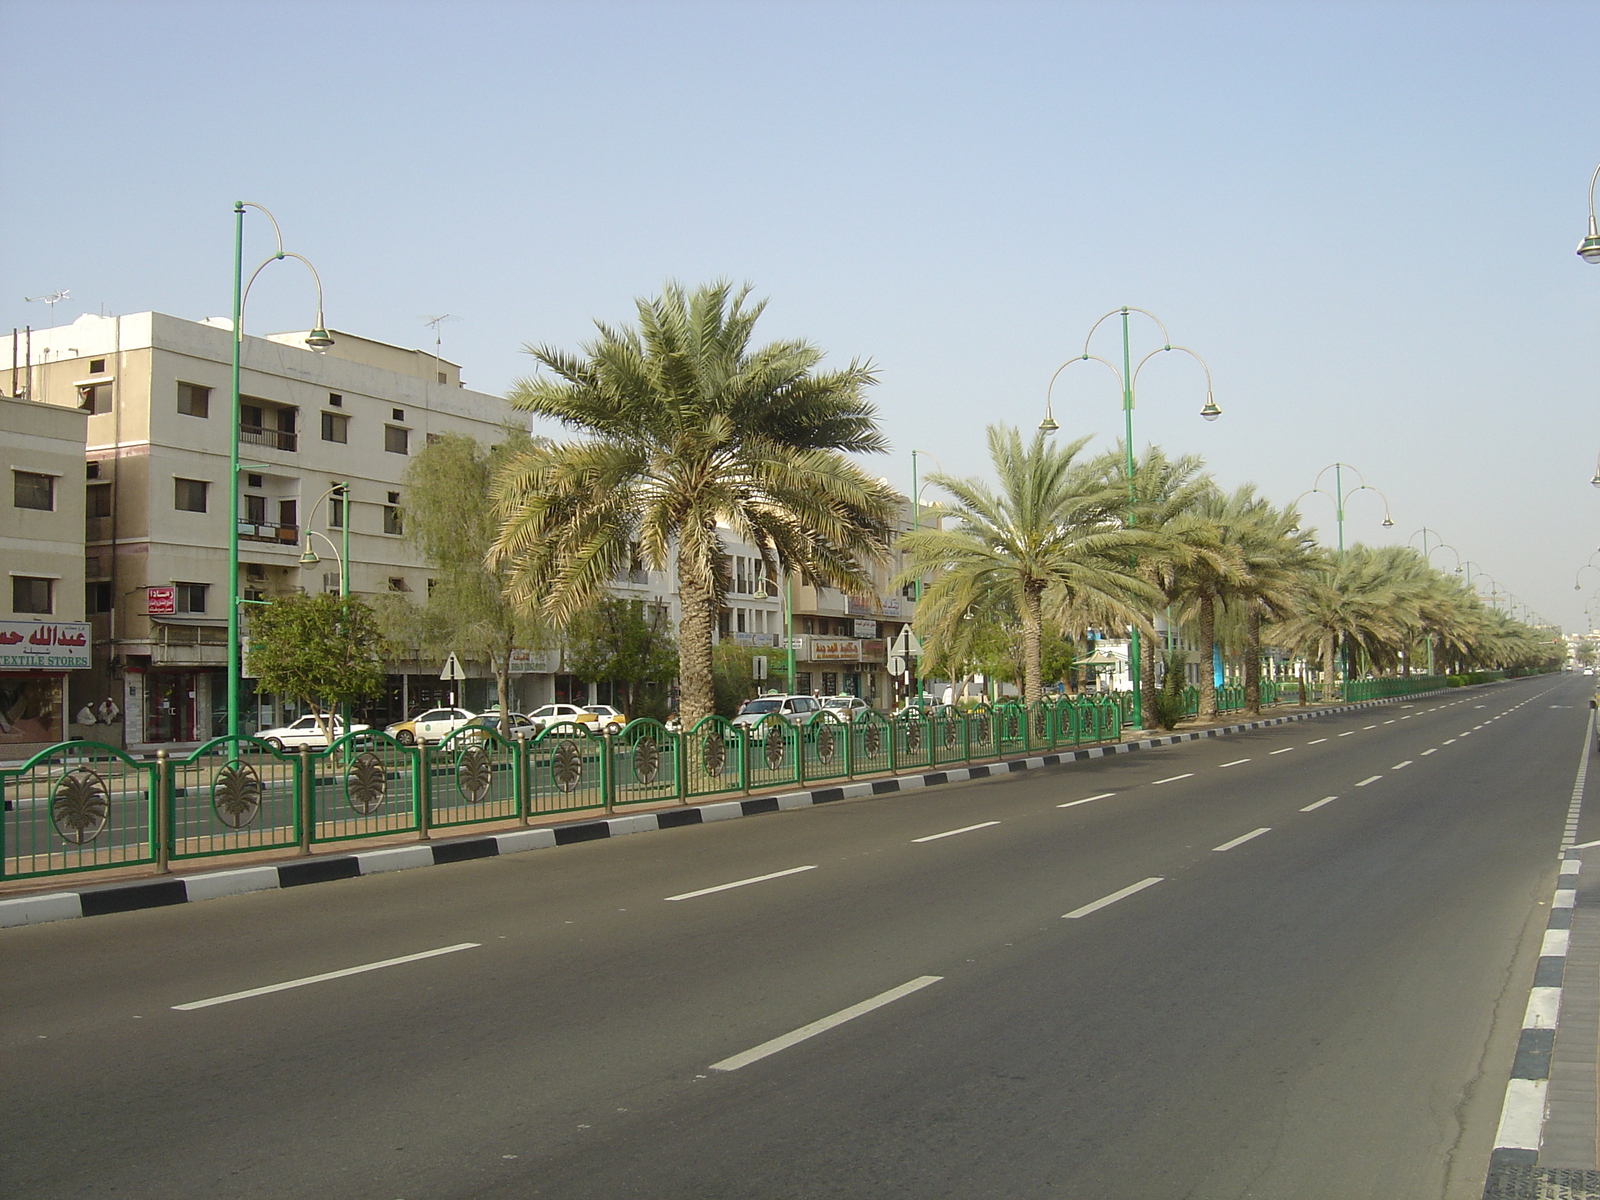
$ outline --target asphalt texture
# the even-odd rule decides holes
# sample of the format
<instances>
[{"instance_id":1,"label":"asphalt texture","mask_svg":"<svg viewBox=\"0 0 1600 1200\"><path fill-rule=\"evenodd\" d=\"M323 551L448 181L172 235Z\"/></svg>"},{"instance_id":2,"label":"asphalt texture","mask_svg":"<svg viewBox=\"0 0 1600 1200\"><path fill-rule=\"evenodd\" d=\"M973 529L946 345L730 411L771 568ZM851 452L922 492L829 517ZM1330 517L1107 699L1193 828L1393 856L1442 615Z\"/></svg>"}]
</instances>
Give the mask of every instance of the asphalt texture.
<instances>
[{"instance_id":1,"label":"asphalt texture","mask_svg":"<svg viewBox=\"0 0 1600 1200\"><path fill-rule=\"evenodd\" d=\"M1588 715L1586 680L1555 675L1068 766L612 841L195 904L0 931L0 1195L22 1197L800 1197L1375 1197L1479 1197L1528 989ZM920 987L741 1066L737 1056L916 981ZM178 1006L469 943L471 947L199 1008ZM1084 914L1066 917L1152 878L1160 880ZM682 899L667 899L769 874L774 878ZM1600 821L1585 816L1576 840L1600 839Z\"/></svg>"}]
</instances>

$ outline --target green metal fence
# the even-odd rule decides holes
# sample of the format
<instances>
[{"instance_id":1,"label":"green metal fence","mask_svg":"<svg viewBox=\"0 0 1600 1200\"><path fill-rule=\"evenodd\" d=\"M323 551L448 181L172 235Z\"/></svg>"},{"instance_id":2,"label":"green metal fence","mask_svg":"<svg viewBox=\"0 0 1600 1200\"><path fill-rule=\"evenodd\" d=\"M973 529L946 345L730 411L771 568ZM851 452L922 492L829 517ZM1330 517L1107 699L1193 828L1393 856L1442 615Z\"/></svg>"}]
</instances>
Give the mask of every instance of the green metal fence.
<instances>
[{"instance_id":1,"label":"green metal fence","mask_svg":"<svg viewBox=\"0 0 1600 1200\"><path fill-rule=\"evenodd\" d=\"M682 734L644 718L609 736L575 724L557 725L530 739L511 741L486 728L461 729L436 745L407 746L377 731L353 732L324 749L280 750L249 737L215 739L186 755L139 762L120 750L81 740L51 747L19 766L0 770L0 878L19 878L298 847L303 853L320 843L396 835L426 837L435 829L693 800L945 766L1117 740L1127 722L1131 698L1125 694L1048 697L1031 705L1012 700L966 707L940 706L889 716L868 709L851 717L822 712L800 725L772 716L758 726L740 726L709 716ZM1351 687L1382 696L1439 685L1414 676L1411 680L1360 680ZM1218 698L1242 706L1242 689L1222 689ZM1263 704L1278 697L1264 682Z\"/></svg>"}]
</instances>

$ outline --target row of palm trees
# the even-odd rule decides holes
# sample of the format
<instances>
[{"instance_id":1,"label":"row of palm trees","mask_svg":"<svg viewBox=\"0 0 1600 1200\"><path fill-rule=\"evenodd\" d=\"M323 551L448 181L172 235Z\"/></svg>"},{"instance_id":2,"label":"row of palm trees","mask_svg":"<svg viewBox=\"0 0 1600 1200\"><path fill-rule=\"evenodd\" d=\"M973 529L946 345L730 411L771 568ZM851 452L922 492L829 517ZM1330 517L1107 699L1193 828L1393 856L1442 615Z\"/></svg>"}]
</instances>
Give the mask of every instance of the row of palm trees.
<instances>
[{"instance_id":1,"label":"row of palm trees","mask_svg":"<svg viewBox=\"0 0 1600 1200\"><path fill-rule=\"evenodd\" d=\"M1156 644L1156 613L1190 631L1198 648L1200 714L1215 715L1217 700L1211 663L1217 646L1242 663L1246 707L1259 711L1262 652L1269 645L1320 664L1325 695L1330 695L1341 648L1350 669L1408 673L1417 662L1457 668L1551 665L1561 657L1551 637L1483 604L1463 582L1431 568L1422 556L1405 547L1355 547L1336 555L1319 546L1293 507L1277 508L1248 484L1229 492L1216 485L1195 456L1170 457L1154 446L1137 458L1130 490L1123 449L1086 457L1087 438L1057 446L1038 433L1026 444L1015 429L993 425L987 437L997 483L935 475L931 480L951 495L938 527L913 532L899 541L909 558L903 577L932 579L916 622L936 669L954 676L972 661L977 630L999 621L1017 628L1024 699L1039 699L1044 687L1041 646L1050 632L1081 639L1089 630L1138 628L1148 647ZM1156 712L1156 654L1141 655L1139 683L1145 711Z\"/></svg>"},{"instance_id":2,"label":"row of palm trees","mask_svg":"<svg viewBox=\"0 0 1600 1200\"><path fill-rule=\"evenodd\" d=\"M529 441L498 469L490 489L499 531L489 555L511 605L559 630L604 597L614 577L639 565L678 573L680 712L687 724L713 711L712 642L726 590L720 529L759 549L770 579L795 570L828 587L871 590L865 565L889 554L900 496L846 457L888 449L866 392L877 380L869 362L822 371L820 350L798 339L753 346L753 328L765 305L723 282L690 291L676 285L637 303L637 328L605 326L576 354L545 346L527 347L539 368L509 395L515 408L560 423L573 437ZM1086 438L1062 447L997 426L988 431L996 483L935 476L953 500L940 527L904 535L905 577L931 580L916 621L926 652L948 671L970 658L978 634L1008 623L1019 631L1025 696L1041 696L1043 641L1132 625L1154 638L1153 612L1164 609L1195 625L1205 659L1217 638L1239 642L1250 698L1257 700L1262 642L1319 651L1329 679L1337 643L1380 670L1411 660L1423 638L1460 663L1509 663L1528 653L1530 632L1514 627L1408 552L1354 549L1337 561L1318 548L1292 509L1276 509L1247 486L1224 494L1193 457L1170 458L1153 447L1138 462L1130 490L1118 454L1085 458ZM1153 655L1144 656L1141 685L1152 698L1156 683ZM1202 670L1202 709L1216 708L1210 672Z\"/></svg>"}]
</instances>

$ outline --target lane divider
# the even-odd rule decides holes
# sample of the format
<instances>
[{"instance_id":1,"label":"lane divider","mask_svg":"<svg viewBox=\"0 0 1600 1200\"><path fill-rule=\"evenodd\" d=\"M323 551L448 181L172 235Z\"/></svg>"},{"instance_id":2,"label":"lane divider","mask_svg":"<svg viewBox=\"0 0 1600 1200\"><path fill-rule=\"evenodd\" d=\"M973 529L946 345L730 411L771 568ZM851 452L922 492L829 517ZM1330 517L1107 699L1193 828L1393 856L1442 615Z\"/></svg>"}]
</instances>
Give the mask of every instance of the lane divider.
<instances>
[{"instance_id":1,"label":"lane divider","mask_svg":"<svg viewBox=\"0 0 1600 1200\"><path fill-rule=\"evenodd\" d=\"M725 1072L735 1071L882 1007L942 980L941 976L922 976L778 1037L770 1040L741 1053L712 1064L710 1069Z\"/></svg>"},{"instance_id":2,"label":"lane divider","mask_svg":"<svg viewBox=\"0 0 1600 1200\"><path fill-rule=\"evenodd\" d=\"M771 880L785 877L816 869L817 864L810 864L770 873L666 897L665 901L674 902L697 898Z\"/></svg>"},{"instance_id":3,"label":"lane divider","mask_svg":"<svg viewBox=\"0 0 1600 1200\"><path fill-rule=\"evenodd\" d=\"M450 954L473 948L479 948L480 944L468 942L379 961L191 1002L171 1006L174 1011L188 1012L343 978Z\"/></svg>"},{"instance_id":4,"label":"lane divider","mask_svg":"<svg viewBox=\"0 0 1600 1200\"><path fill-rule=\"evenodd\" d=\"M1063 915L1062 919L1079 919L1096 912L1163 881L1165 877L1150 877L1117 891Z\"/></svg>"},{"instance_id":5,"label":"lane divider","mask_svg":"<svg viewBox=\"0 0 1600 1200\"><path fill-rule=\"evenodd\" d=\"M1237 847L1271 831L1271 827L1263 827L1212 848L1212 852L1225 852Z\"/></svg>"}]
</instances>

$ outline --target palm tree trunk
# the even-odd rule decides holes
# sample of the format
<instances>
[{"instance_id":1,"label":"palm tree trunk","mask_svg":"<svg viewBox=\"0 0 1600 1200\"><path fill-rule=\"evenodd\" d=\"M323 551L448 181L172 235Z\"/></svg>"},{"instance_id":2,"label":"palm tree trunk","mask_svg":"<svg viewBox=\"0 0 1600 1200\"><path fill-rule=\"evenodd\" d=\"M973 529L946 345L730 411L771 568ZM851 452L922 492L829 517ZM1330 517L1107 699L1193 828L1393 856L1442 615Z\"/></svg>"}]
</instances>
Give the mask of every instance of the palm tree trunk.
<instances>
[{"instance_id":1,"label":"palm tree trunk","mask_svg":"<svg viewBox=\"0 0 1600 1200\"><path fill-rule=\"evenodd\" d=\"M680 551L678 562L679 590L682 613L679 629L679 715L682 729L687 732L695 722L713 713L715 705L713 670L712 639L716 613L716 595L700 581L686 555Z\"/></svg>"},{"instance_id":2,"label":"palm tree trunk","mask_svg":"<svg viewBox=\"0 0 1600 1200\"><path fill-rule=\"evenodd\" d=\"M1246 710L1251 715L1259 715L1261 710L1260 613L1259 606L1253 601L1247 601L1246 618L1246 637L1244 671L1244 682Z\"/></svg>"},{"instance_id":3,"label":"palm tree trunk","mask_svg":"<svg viewBox=\"0 0 1600 1200\"><path fill-rule=\"evenodd\" d=\"M1032 704L1041 698L1042 655L1041 650L1041 600L1043 585L1029 579L1022 588L1023 676L1023 698L1025 703Z\"/></svg>"},{"instance_id":4,"label":"palm tree trunk","mask_svg":"<svg viewBox=\"0 0 1600 1200\"><path fill-rule=\"evenodd\" d=\"M1197 614L1201 657L1199 714L1203 719L1216 717L1215 656L1215 600L1210 594L1202 594L1199 598Z\"/></svg>"},{"instance_id":5,"label":"palm tree trunk","mask_svg":"<svg viewBox=\"0 0 1600 1200\"><path fill-rule=\"evenodd\" d=\"M1323 640L1322 655L1322 702L1327 703L1334 699L1335 647L1335 636L1330 632Z\"/></svg>"}]
</instances>

